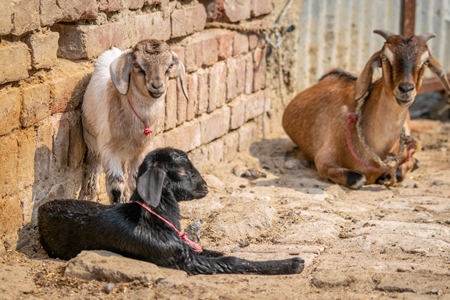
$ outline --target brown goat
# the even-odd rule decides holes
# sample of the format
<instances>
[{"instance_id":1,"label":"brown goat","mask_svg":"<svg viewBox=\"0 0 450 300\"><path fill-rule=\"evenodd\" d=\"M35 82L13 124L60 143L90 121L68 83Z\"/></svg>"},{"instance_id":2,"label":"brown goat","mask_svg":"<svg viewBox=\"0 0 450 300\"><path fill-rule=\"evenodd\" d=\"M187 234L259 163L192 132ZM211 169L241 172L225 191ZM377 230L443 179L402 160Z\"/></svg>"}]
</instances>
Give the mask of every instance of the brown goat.
<instances>
[{"instance_id":1,"label":"brown goat","mask_svg":"<svg viewBox=\"0 0 450 300\"><path fill-rule=\"evenodd\" d=\"M320 175L334 182L353 189L358 189L364 185L374 183L381 177L392 177L398 181L402 181L415 164L414 153L418 143L410 137L404 139L403 148L400 141L405 121L409 116L408 107L412 104L417 93L421 86L425 70L428 66L440 78L446 90L450 93L450 88L443 69L439 63L431 54L426 43L434 34L420 35L407 38L386 31L374 30L386 40L382 49L372 55L358 78L347 72L337 69L325 74L318 83L297 95L287 106L283 116L283 128L290 138L296 143L307 158L314 163ZM379 162L398 153L402 148L401 159L397 156L396 163L388 169ZM372 83L373 73L378 67L382 67L382 77ZM361 134L358 136L357 127L353 123L357 118ZM378 156L379 161L374 160L374 156Z\"/></svg>"}]
</instances>

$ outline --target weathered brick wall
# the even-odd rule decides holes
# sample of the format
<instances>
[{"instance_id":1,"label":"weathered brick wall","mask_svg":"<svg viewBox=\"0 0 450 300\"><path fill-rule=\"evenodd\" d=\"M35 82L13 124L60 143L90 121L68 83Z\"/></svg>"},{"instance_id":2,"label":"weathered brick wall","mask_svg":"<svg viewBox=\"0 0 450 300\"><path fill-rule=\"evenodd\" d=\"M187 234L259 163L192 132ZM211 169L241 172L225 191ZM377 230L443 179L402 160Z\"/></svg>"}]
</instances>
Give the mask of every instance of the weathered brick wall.
<instances>
[{"instance_id":1,"label":"weathered brick wall","mask_svg":"<svg viewBox=\"0 0 450 300\"><path fill-rule=\"evenodd\" d=\"M266 26L277 4L270 0L206 0L202 1L136 0L2 0L0 16L0 237L6 248L14 246L19 228L35 219L36 209L41 202L56 198L77 198L83 178L85 147L81 131L80 110L84 90L89 80L96 57L113 45L123 49L133 46L137 41L147 38L155 38L168 41L186 65L189 101L184 98L174 78L170 83L167 94L165 114L160 117L153 147L172 146L188 151L195 164L201 169L205 164L231 160L262 136L264 119L271 109L275 90L268 87L267 46L259 35L219 29L205 29L206 22L212 20L227 22L251 22L251 26Z\"/></svg>"}]
</instances>

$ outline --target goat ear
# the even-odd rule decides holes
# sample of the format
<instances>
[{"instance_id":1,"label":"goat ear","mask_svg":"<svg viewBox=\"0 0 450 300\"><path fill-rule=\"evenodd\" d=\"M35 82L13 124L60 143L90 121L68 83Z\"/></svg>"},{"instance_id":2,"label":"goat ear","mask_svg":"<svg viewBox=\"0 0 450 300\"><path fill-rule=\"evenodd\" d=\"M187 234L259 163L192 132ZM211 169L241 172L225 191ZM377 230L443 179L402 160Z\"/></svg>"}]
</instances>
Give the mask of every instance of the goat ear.
<instances>
[{"instance_id":1,"label":"goat ear","mask_svg":"<svg viewBox=\"0 0 450 300\"><path fill-rule=\"evenodd\" d=\"M173 51L172 50L173 60L177 65L178 75L178 76L183 93L187 100L189 100L189 99L186 86L186 82L185 67L183 63L180 60L177 54Z\"/></svg>"},{"instance_id":2,"label":"goat ear","mask_svg":"<svg viewBox=\"0 0 450 300\"><path fill-rule=\"evenodd\" d=\"M129 49L123 52L120 56L111 63L110 68L110 73L112 81L120 94L124 95L128 92L129 86L130 76L132 65L132 58L133 50Z\"/></svg>"},{"instance_id":3,"label":"goat ear","mask_svg":"<svg viewBox=\"0 0 450 300\"><path fill-rule=\"evenodd\" d=\"M377 51L379 52L374 53L366 64L362 72L358 78L357 79L355 89L355 100L360 100L367 92L372 81L373 74L376 68L377 68L381 65L380 54L381 51Z\"/></svg>"},{"instance_id":4,"label":"goat ear","mask_svg":"<svg viewBox=\"0 0 450 300\"><path fill-rule=\"evenodd\" d=\"M430 54L429 65L429 67L433 73L437 74L436 75L441 81L446 91L446 92L450 94L450 85L447 78L445 70L442 67L435 57Z\"/></svg>"},{"instance_id":5,"label":"goat ear","mask_svg":"<svg viewBox=\"0 0 450 300\"><path fill-rule=\"evenodd\" d=\"M159 205L161 197L164 180L166 176L166 172L158 167L152 167L143 174L137 178L137 184L136 182L137 191L139 195L144 201L148 205L155 207Z\"/></svg>"}]
</instances>

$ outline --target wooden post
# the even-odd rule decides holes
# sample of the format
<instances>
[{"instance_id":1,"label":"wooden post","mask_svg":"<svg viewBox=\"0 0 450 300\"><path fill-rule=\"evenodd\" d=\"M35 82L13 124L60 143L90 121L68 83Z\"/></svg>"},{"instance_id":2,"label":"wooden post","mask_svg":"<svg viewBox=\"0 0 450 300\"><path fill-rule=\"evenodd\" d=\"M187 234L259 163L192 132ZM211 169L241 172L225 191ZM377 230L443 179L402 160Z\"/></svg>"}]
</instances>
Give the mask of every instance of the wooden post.
<instances>
[{"instance_id":1,"label":"wooden post","mask_svg":"<svg viewBox=\"0 0 450 300\"><path fill-rule=\"evenodd\" d=\"M402 30L402 35L406 37L410 37L410 36L414 35L415 29L415 18L416 4L416 0L403 0L402 7L403 7Z\"/></svg>"}]
</instances>

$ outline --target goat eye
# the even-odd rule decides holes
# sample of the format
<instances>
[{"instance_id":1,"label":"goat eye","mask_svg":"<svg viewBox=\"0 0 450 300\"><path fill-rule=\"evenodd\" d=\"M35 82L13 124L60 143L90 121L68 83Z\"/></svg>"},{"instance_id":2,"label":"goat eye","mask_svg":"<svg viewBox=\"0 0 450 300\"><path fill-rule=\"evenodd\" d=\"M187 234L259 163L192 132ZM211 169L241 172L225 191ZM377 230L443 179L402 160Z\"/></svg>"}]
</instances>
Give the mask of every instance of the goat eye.
<instances>
[{"instance_id":1,"label":"goat eye","mask_svg":"<svg viewBox=\"0 0 450 300\"><path fill-rule=\"evenodd\" d=\"M380 57L382 61L386 61L387 59L385 55L381 55Z\"/></svg>"},{"instance_id":2,"label":"goat eye","mask_svg":"<svg viewBox=\"0 0 450 300\"><path fill-rule=\"evenodd\" d=\"M429 63L429 61L425 61L422 65L423 67L427 67Z\"/></svg>"}]
</instances>

